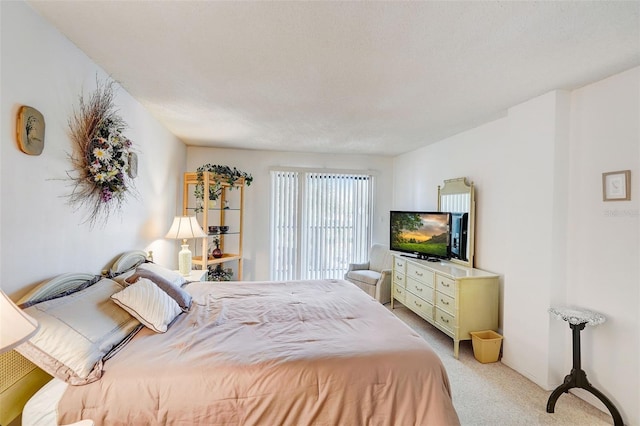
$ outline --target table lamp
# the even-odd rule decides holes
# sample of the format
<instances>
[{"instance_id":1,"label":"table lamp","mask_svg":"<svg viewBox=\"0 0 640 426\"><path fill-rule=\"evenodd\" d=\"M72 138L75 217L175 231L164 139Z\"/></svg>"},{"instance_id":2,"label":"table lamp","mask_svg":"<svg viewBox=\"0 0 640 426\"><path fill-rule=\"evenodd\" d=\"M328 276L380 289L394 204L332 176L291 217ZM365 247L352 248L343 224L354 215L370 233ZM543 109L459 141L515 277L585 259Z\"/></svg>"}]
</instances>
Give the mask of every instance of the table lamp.
<instances>
[{"instance_id":1,"label":"table lamp","mask_svg":"<svg viewBox=\"0 0 640 426\"><path fill-rule=\"evenodd\" d=\"M35 319L28 315L12 302L6 294L0 290L0 353L3 353L21 344L35 334L39 327L38 323Z\"/></svg>"},{"instance_id":2,"label":"table lamp","mask_svg":"<svg viewBox=\"0 0 640 426\"><path fill-rule=\"evenodd\" d=\"M184 276L190 276L192 265L192 255L187 242L188 239L197 238L203 238L207 237L197 221L196 216L176 216L170 229L166 235L166 238L177 239L182 239L182 243L178 261L179 267L179 272Z\"/></svg>"}]
</instances>

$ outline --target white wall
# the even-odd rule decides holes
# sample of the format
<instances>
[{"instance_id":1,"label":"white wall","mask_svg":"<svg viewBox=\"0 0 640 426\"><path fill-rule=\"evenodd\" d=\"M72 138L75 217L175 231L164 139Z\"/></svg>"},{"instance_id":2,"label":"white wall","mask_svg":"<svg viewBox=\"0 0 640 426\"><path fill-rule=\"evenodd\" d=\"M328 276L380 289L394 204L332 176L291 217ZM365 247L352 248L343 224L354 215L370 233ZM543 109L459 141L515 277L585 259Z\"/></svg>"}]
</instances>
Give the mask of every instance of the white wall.
<instances>
[{"instance_id":1,"label":"white wall","mask_svg":"<svg viewBox=\"0 0 640 426\"><path fill-rule=\"evenodd\" d=\"M208 163L232 166L251 174L255 180L245 191L245 203L243 251L243 280L268 280L270 276L269 272L270 208L270 168L276 166L318 168L371 171L375 172L376 180L376 200L373 236L373 242L388 244L388 228L392 174L392 159L388 157L370 156L295 153L289 152L257 151L189 147L187 151L187 170L194 171L200 166Z\"/></svg>"},{"instance_id":2,"label":"white wall","mask_svg":"<svg viewBox=\"0 0 640 426\"><path fill-rule=\"evenodd\" d=\"M567 299L578 306L591 307L607 316L606 324L593 328L587 328L582 334L583 366L592 384L609 395L619 408L624 407L623 417L629 424L640 425L640 364L636 355L640 352L640 275L639 271L640 259L640 184L640 68L636 68L577 90L572 94L571 113L571 190L569 198L569 217L570 235L568 247L569 281ZM602 172L631 170L631 201L602 202ZM565 366L571 366L571 361L567 358ZM579 395L590 395L582 390Z\"/></svg>"},{"instance_id":3,"label":"white wall","mask_svg":"<svg viewBox=\"0 0 640 426\"><path fill-rule=\"evenodd\" d=\"M575 305L601 312L610 319L603 325L585 330L582 337L582 364L592 384L612 399L628 424L638 426L640 417L637 402L640 398L639 349L640 326L639 261L638 198L637 185L639 173L639 67L570 93L559 91L549 93L511 108L504 117L395 159L393 208L436 208L437 186L445 179L466 176L477 184L476 267L501 274L501 327L504 335L503 362L548 390L554 389L571 369L571 333L567 323L551 318L547 311L551 305ZM632 202L602 203L601 174L605 171L632 169ZM594 403L594 399L578 390L577 394Z\"/></svg>"},{"instance_id":4,"label":"white wall","mask_svg":"<svg viewBox=\"0 0 640 426\"><path fill-rule=\"evenodd\" d=\"M550 304L565 303L563 297L566 284L566 264L563 260L566 252L566 221L567 207L555 194L567 194L568 186L566 168L566 155L568 144L568 134L557 135L556 128L559 119L567 120L568 106L567 94L562 92L552 92L511 108L507 117L508 132L507 137L508 145L503 154L505 159L510 159L505 170L513 179L505 189L509 195L503 208L509 215L503 225L508 225L510 231L500 245L514 249L502 251L502 264L499 269L504 275L503 331L510 341L504 341L503 362L546 388L551 388L555 378L549 378L550 369L563 367L557 363L562 358L549 349L555 345L562 345L561 334L549 335L550 316L547 311Z\"/></svg>"},{"instance_id":5,"label":"white wall","mask_svg":"<svg viewBox=\"0 0 640 426\"><path fill-rule=\"evenodd\" d=\"M82 224L85 211L74 212L64 199L71 189L65 173L72 168L67 156L72 149L68 133L68 121L81 93L90 94L95 87L96 79L106 80L105 72L23 2L1 2L1 101L0 133L2 139L0 166L1 205L0 210L0 284L3 290L15 299L37 282L61 273L76 271L99 273L110 260L125 250L136 249L153 249L156 259L164 263L175 257L176 244L162 239L177 209L176 202L186 159L186 147L152 118L148 112L123 89L118 86L115 102L130 128L125 134L134 142L139 154L139 175L135 181L139 196L124 204L121 215L113 216L106 225L90 228L88 224ZM17 111L22 104L34 107L44 115L46 124L45 147L41 156L29 156L19 150L15 137Z\"/></svg>"}]
</instances>

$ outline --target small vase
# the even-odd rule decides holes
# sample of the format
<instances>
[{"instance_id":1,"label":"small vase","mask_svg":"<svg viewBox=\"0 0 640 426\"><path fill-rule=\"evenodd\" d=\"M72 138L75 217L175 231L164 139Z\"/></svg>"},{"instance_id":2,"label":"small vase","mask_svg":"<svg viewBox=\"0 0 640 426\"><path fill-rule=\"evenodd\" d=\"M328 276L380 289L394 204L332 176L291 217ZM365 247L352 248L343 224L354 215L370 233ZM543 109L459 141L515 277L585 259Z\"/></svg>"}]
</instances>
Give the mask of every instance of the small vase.
<instances>
[{"instance_id":1,"label":"small vase","mask_svg":"<svg viewBox=\"0 0 640 426\"><path fill-rule=\"evenodd\" d=\"M216 245L216 247L212 252L212 256L215 258L220 258L224 255L223 254L220 248L219 249L219 245Z\"/></svg>"},{"instance_id":2,"label":"small vase","mask_svg":"<svg viewBox=\"0 0 640 426\"><path fill-rule=\"evenodd\" d=\"M208 200L208 209L212 209L216 208L216 200Z\"/></svg>"}]
</instances>

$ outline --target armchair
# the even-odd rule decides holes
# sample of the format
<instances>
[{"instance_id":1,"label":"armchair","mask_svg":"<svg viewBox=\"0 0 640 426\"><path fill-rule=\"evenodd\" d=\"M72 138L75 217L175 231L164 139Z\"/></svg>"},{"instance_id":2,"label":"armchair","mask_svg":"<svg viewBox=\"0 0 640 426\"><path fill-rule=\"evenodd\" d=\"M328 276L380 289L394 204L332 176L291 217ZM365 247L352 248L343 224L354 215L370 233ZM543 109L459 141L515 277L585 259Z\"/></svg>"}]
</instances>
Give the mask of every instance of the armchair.
<instances>
[{"instance_id":1,"label":"armchair","mask_svg":"<svg viewBox=\"0 0 640 426\"><path fill-rule=\"evenodd\" d=\"M391 298L391 275L392 259L391 254L388 248L380 244L373 244L369 251L369 261L365 263L355 264L350 264L344 278L357 286L383 304L390 302Z\"/></svg>"}]
</instances>

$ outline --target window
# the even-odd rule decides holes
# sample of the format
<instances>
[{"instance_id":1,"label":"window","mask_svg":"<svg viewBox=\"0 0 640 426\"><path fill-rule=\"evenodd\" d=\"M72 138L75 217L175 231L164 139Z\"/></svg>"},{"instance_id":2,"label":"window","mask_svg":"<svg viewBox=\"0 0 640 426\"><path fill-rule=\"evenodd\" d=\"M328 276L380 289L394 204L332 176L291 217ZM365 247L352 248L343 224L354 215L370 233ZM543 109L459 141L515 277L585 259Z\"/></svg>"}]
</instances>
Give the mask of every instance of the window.
<instances>
[{"instance_id":1,"label":"window","mask_svg":"<svg viewBox=\"0 0 640 426\"><path fill-rule=\"evenodd\" d=\"M367 174L296 170L273 170L271 174L271 280L342 278L350 262L361 262L366 260L371 241L373 177Z\"/></svg>"}]
</instances>

